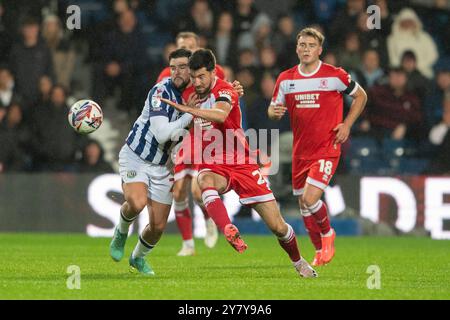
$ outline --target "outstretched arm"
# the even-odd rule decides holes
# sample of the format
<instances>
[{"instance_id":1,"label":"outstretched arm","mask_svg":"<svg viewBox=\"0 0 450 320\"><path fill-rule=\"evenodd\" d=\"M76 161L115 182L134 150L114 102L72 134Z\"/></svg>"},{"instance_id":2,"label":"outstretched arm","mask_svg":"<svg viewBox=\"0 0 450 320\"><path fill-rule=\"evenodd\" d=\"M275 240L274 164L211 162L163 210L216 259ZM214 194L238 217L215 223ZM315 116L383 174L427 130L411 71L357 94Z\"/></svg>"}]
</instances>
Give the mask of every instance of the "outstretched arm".
<instances>
[{"instance_id":1,"label":"outstretched arm","mask_svg":"<svg viewBox=\"0 0 450 320\"><path fill-rule=\"evenodd\" d=\"M179 104L165 98L161 98L161 101L166 103L170 105L176 109L181 112L188 113L194 116L205 119L205 120L214 122L219 123L224 123L231 110L231 106L229 102L223 101L216 101L212 109L201 109Z\"/></svg>"},{"instance_id":2,"label":"outstretched arm","mask_svg":"<svg viewBox=\"0 0 450 320\"><path fill-rule=\"evenodd\" d=\"M189 125L193 118L191 114L185 114L177 120L170 123L168 117L164 116L154 116L150 118L150 130L159 144L164 143L168 141L173 137L177 135L179 131L185 128Z\"/></svg>"}]
</instances>

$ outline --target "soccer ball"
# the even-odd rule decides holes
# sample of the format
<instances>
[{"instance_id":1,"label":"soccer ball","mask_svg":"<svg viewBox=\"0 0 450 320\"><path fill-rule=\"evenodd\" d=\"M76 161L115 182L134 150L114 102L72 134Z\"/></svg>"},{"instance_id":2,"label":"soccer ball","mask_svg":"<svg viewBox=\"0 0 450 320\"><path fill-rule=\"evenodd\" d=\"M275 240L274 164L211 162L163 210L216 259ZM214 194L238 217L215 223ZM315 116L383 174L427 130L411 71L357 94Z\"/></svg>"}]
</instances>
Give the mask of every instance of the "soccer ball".
<instances>
[{"instance_id":1,"label":"soccer ball","mask_svg":"<svg viewBox=\"0 0 450 320\"><path fill-rule=\"evenodd\" d=\"M102 110L99 105L95 102L91 100L79 100L71 106L68 116L69 123L77 133L84 134L88 134L93 132L97 130L101 125L103 121L103 114Z\"/></svg>"}]
</instances>

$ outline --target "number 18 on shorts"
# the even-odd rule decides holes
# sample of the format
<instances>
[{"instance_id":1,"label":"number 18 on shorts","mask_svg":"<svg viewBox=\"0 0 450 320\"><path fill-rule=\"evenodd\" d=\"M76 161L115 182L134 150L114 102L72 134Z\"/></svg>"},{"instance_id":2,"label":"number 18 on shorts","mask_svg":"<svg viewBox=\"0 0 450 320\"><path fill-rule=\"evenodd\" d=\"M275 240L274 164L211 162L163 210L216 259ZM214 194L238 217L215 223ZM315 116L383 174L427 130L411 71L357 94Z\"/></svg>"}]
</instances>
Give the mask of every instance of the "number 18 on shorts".
<instances>
[{"instance_id":1,"label":"number 18 on shorts","mask_svg":"<svg viewBox=\"0 0 450 320\"><path fill-rule=\"evenodd\" d=\"M306 183L313 185L323 190L328 186L335 172L339 162L339 157L333 157L329 158L309 160L299 159L293 159L292 171L293 195L302 195Z\"/></svg>"}]
</instances>

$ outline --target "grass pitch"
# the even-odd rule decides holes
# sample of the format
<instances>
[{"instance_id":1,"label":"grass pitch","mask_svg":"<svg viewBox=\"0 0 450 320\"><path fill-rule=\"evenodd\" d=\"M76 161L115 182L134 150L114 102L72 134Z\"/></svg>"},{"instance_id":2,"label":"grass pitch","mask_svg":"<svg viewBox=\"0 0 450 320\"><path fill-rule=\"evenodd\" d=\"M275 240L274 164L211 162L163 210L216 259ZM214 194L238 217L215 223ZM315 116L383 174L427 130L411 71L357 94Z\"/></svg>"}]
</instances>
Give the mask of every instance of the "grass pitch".
<instances>
[{"instance_id":1,"label":"grass pitch","mask_svg":"<svg viewBox=\"0 0 450 320\"><path fill-rule=\"evenodd\" d=\"M328 266L317 268L319 279L300 279L286 256L273 236L244 236L249 248L243 255L237 254L222 237L215 249L206 249L201 238L196 240L197 255L193 257L176 257L182 241L178 235L165 235L148 258L157 276L152 279L129 273L127 259L137 240L135 235L127 241L126 256L120 263L113 262L108 253L109 239L94 239L83 235L67 234L0 234L0 299L227 299L374 299L450 299L450 242L419 238L336 237L336 257ZM71 274L67 274L67 268L72 265L79 266L81 273L81 290L68 290L66 283ZM308 239L302 236L299 240L302 253L309 261L313 255L313 249ZM373 271L369 266L377 266L380 271L380 289L368 289L367 283L375 284Z\"/></svg>"}]
</instances>

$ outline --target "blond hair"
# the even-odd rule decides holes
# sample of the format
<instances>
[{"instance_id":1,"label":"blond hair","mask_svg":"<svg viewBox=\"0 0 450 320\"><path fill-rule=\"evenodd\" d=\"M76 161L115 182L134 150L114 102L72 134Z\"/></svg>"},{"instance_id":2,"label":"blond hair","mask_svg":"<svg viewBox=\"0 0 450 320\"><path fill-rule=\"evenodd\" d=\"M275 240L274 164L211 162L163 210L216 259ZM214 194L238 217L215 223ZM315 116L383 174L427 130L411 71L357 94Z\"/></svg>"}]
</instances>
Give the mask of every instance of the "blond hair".
<instances>
[{"instance_id":1,"label":"blond hair","mask_svg":"<svg viewBox=\"0 0 450 320\"><path fill-rule=\"evenodd\" d=\"M309 27L303 29L298 33L296 38L298 42L298 39L303 36L309 36L314 38L317 40L318 40L320 46L322 46L324 42L325 38L323 34L321 32L314 28Z\"/></svg>"},{"instance_id":2,"label":"blond hair","mask_svg":"<svg viewBox=\"0 0 450 320\"><path fill-rule=\"evenodd\" d=\"M197 44L199 43L199 37L196 33L192 32L180 32L176 37L175 42L177 42L180 38L184 39L189 38L194 38Z\"/></svg>"}]
</instances>

